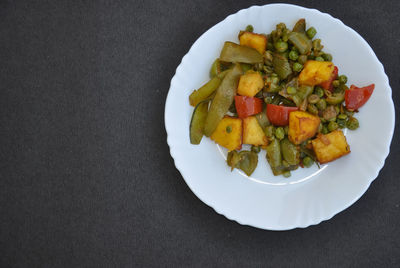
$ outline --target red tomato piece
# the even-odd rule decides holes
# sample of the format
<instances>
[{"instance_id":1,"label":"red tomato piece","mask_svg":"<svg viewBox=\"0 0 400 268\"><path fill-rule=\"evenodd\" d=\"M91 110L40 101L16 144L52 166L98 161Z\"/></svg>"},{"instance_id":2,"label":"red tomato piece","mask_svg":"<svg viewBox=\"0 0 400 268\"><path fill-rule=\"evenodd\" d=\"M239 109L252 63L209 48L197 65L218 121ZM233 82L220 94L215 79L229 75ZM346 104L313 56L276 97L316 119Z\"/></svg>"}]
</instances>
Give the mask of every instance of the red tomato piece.
<instances>
[{"instance_id":1,"label":"red tomato piece","mask_svg":"<svg viewBox=\"0 0 400 268\"><path fill-rule=\"evenodd\" d=\"M329 80L326 81L321 83L319 86L326 90L328 90L332 92L333 91L333 87L332 83L336 78L337 80L338 74L338 70L337 66L335 66L331 76Z\"/></svg>"},{"instance_id":2,"label":"red tomato piece","mask_svg":"<svg viewBox=\"0 0 400 268\"><path fill-rule=\"evenodd\" d=\"M237 113L239 118L245 118L252 115L260 113L262 110L262 105L263 101L260 99L255 97L241 96L235 96L235 105Z\"/></svg>"},{"instance_id":3,"label":"red tomato piece","mask_svg":"<svg viewBox=\"0 0 400 268\"><path fill-rule=\"evenodd\" d=\"M350 89L345 91L345 104L347 109L351 111L357 110L358 109L366 103L372 94L375 87L375 86L376 85L372 84L365 87L360 88L353 85L351 85Z\"/></svg>"},{"instance_id":4,"label":"red tomato piece","mask_svg":"<svg viewBox=\"0 0 400 268\"><path fill-rule=\"evenodd\" d=\"M273 125L280 126L285 126L289 124L289 113L293 111L297 111L299 107L289 107L271 104L267 104L267 116L270 121Z\"/></svg>"}]
</instances>

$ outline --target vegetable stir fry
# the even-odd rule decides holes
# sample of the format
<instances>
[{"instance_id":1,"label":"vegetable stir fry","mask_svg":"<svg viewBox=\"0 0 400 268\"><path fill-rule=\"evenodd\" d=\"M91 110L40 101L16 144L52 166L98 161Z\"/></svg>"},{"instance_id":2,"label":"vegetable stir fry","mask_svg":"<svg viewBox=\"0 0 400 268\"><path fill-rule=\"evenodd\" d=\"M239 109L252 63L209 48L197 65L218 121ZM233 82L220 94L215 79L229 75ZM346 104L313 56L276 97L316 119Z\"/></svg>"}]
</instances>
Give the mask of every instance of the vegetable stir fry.
<instances>
[{"instance_id":1,"label":"vegetable stir fry","mask_svg":"<svg viewBox=\"0 0 400 268\"><path fill-rule=\"evenodd\" d=\"M204 136L209 137L218 144L228 149L227 164L233 169L240 169L250 177L257 166L259 153L264 153L274 175L290 176L292 171L300 167L307 168L316 163L317 165L327 163L350 153L350 148L342 131L345 127L353 131L359 127L359 123L355 116L359 109L367 102L374 90L374 84L363 87L347 86L347 76L339 73L338 67L334 65L332 55L324 52L321 39L314 39L318 31L313 27L306 28L306 19L299 19L291 31L284 23L279 23L270 34L258 34L253 32L253 26L249 25L239 33L239 43L225 42L218 59L212 64L210 72L211 80L195 91L189 97L190 105L195 107L190 125L190 140L192 144L199 144ZM252 146L250 150L241 150L244 143Z\"/></svg>"}]
</instances>

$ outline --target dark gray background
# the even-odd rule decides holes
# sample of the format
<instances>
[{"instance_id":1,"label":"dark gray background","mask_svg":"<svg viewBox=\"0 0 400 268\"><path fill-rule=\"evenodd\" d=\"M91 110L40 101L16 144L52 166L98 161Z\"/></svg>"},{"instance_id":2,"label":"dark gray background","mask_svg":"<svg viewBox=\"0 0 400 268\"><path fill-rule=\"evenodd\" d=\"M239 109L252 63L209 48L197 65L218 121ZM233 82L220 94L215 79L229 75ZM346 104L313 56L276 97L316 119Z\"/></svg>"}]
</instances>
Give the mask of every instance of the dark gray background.
<instances>
[{"instance_id":1,"label":"dark gray background","mask_svg":"<svg viewBox=\"0 0 400 268\"><path fill-rule=\"evenodd\" d=\"M377 180L357 203L328 221L312 227L283 232L264 231L235 223L218 214L195 197L175 168L167 145L164 124L164 106L170 82L176 68L195 40L209 28L230 14L254 4L263 4L269 1L55 1L8 1L0 0L0 267L117 266L290 266L398 266L400 262L400 193L399 137L394 136L389 157ZM367 40L383 64L389 77L396 106L399 100L400 2L358 1L288 1L329 13L357 31Z\"/></svg>"}]
</instances>

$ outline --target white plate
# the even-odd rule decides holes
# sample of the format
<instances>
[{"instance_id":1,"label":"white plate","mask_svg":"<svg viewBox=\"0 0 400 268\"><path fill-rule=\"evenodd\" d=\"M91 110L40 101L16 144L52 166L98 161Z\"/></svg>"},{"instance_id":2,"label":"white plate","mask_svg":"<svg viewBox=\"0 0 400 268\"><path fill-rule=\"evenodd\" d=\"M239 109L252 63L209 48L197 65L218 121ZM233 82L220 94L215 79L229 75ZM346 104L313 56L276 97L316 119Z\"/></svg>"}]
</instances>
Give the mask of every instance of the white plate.
<instances>
[{"instance_id":1,"label":"white plate","mask_svg":"<svg viewBox=\"0 0 400 268\"><path fill-rule=\"evenodd\" d=\"M262 6L253 6L230 16L207 31L196 41L182 60L171 82L165 109L165 124L168 136L167 140L176 166L190 188L198 198L221 214L239 223L270 230L286 230L298 227L306 227L328 219L348 207L361 197L378 174L388 154L394 128L394 109L389 82L382 65L366 41L357 33L339 20L317 10L286 4L273 4ZM284 22L291 28L299 18L305 18L308 26L313 26L318 30L317 38L321 38L325 51L333 55L333 62L338 66L340 74L346 74L349 79L348 84L364 86L375 82L375 90L371 98L360 110L357 116L360 122L360 128L355 131L347 131L346 135L352 153L331 163L323 165L320 170L315 166L308 169L298 169L287 179L282 176L273 176L264 154L260 152L258 167L250 178L236 170L231 172L225 161L226 152L208 138L204 138L199 146L191 145L189 139L189 124L193 109L188 102L188 97L192 91L209 80L209 69L214 59L218 57L223 44L227 40L237 42L238 32L249 24L254 25L255 33L270 33L278 22Z\"/></svg>"}]
</instances>

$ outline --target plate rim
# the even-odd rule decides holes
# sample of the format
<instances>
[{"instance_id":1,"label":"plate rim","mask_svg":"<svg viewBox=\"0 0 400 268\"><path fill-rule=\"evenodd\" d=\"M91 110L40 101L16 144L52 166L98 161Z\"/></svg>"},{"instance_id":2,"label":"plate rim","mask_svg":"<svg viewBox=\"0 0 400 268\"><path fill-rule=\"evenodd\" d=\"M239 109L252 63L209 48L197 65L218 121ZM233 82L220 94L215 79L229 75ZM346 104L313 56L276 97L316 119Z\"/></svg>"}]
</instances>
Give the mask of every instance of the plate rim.
<instances>
[{"instance_id":1,"label":"plate rim","mask_svg":"<svg viewBox=\"0 0 400 268\"><path fill-rule=\"evenodd\" d=\"M370 188L371 184L378 176L383 167L390 152L390 148L393 138L395 126L395 109L392 94L393 92L383 65L378 58L368 42L356 31L342 22L340 19L334 17L328 13L322 12L314 8L308 8L301 6L292 4L280 3L271 3L273 4L259 5L253 5L247 8L241 9L238 11L229 15L208 29L195 40L187 52L182 58L171 80L165 103L164 118L165 127L167 134L167 143L176 168L179 172L187 185L197 198L216 212L232 221L234 221L240 224L249 226L264 230L283 231L301 228L306 228L310 226L317 225L322 222L329 220L336 215L344 211L358 201L365 193ZM337 22L343 27L353 33L358 38L365 42L371 55L374 59L383 75L385 87L389 90L388 95L391 102L391 109L392 119L390 133L390 138L385 148L382 148L382 154L383 158L381 163L377 164L375 173L368 176L368 183L366 183L365 189L360 189L360 195L356 196L344 206L337 209L333 209L331 213L327 216L319 219L310 221L310 223L301 226L294 224L285 228L277 228L245 223L241 220L227 215L216 208L212 202L206 202L197 192L188 180L185 178L183 169L177 161L177 158L171 143L169 125L169 119L167 116L167 112L169 108L169 102L168 101L171 95L171 91L177 78L177 75L180 71L186 59L198 41L214 28L221 24L225 21L238 14L253 9L260 9L273 6L282 7L293 7L322 14Z\"/></svg>"}]
</instances>

